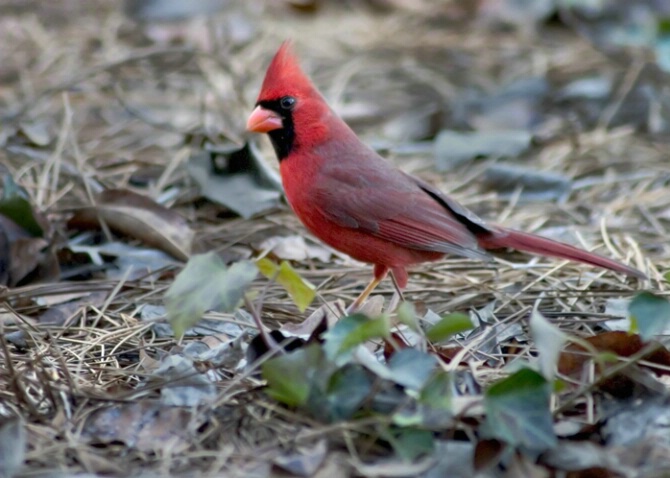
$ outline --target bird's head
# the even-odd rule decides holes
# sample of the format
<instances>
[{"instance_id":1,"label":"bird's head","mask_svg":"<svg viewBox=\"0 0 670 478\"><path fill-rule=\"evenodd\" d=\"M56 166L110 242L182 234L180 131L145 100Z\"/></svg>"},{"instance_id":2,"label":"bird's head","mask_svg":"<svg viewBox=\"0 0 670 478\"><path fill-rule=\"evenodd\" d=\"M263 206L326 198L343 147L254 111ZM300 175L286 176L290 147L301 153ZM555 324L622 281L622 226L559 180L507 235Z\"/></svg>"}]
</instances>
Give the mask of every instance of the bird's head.
<instances>
[{"instance_id":1,"label":"bird's head","mask_svg":"<svg viewBox=\"0 0 670 478\"><path fill-rule=\"evenodd\" d=\"M313 145L326 136L326 123L323 119L332 112L323 98L311 81L302 70L292 50L290 42L286 41L282 44L269 65L256 103L256 107L248 118L246 127L249 132L268 133L280 162L299 146Z\"/></svg>"}]
</instances>

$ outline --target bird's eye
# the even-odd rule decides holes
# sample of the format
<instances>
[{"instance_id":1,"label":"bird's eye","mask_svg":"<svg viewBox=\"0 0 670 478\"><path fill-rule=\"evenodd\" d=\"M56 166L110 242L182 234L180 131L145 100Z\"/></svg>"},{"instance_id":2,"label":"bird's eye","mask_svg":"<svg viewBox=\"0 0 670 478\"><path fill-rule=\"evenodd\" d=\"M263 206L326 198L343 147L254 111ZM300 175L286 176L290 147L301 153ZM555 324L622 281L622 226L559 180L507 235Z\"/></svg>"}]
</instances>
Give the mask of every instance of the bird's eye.
<instances>
[{"instance_id":1,"label":"bird's eye","mask_svg":"<svg viewBox=\"0 0 670 478\"><path fill-rule=\"evenodd\" d=\"M280 104L281 108L287 110L291 110L294 106L296 102L296 98L289 96L285 96L280 99Z\"/></svg>"}]
</instances>

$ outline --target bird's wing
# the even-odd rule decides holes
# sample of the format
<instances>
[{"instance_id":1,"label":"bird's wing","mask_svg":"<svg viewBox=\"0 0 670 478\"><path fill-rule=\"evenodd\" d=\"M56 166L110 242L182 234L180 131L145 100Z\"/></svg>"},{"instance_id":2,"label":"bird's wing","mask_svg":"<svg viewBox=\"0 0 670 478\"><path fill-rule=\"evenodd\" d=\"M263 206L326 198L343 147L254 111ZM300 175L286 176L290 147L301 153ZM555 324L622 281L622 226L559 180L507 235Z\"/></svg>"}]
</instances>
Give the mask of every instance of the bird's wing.
<instances>
[{"instance_id":1,"label":"bird's wing","mask_svg":"<svg viewBox=\"0 0 670 478\"><path fill-rule=\"evenodd\" d=\"M330 166L322 172L323 176L315 183L312 195L315 207L330 220L343 227L364 231L382 239L408 248L454 254L477 259L488 259L489 255L479 247L475 234L478 230L488 230L482 220L473 221L474 215L442 194L399 170L372 164L364 166L360 164L354 168L338 165ZM452 205L458 206L456 212Z\"/></svg>"}]
</instances>

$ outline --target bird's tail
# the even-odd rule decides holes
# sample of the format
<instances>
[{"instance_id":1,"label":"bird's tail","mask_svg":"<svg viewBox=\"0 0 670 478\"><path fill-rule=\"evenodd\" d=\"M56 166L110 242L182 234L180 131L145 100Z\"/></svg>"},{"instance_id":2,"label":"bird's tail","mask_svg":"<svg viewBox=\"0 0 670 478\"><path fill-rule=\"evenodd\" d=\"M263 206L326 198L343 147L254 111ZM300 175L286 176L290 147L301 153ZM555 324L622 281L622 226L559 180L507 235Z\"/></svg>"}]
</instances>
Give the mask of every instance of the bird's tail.
<instances>
[{"instance_id":1,"label":"bird's tail","mask_svg":"<svg viewBox=\"0 0 670 478\"><path fill-rule=\"evenodd\" d=\"M508 248L528 253L565 259L584 263L618 272L643 279L647 279L647 276L638 270L614 260L559 242L536 235L506 228L498 228L492 232L477 235L479 246L486 250Z\"/></svg>"}]
</instances>

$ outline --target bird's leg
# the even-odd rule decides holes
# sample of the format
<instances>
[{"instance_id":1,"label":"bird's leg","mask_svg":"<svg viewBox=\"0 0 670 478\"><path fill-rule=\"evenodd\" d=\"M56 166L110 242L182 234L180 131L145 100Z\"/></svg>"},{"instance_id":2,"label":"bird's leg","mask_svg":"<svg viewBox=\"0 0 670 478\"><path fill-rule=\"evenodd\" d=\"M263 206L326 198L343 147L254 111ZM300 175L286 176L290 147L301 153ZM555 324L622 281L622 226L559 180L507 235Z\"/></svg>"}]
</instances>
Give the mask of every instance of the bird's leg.
<instances>
[{"instance_id":1,"label":"bird's leg","mask_svg":"<svg viewBox=\"0 0 670 478\"><path fill-rule=\"evenodd\" d=\"M397 295L400 301L403 302L405 301L404 296L402 292L402 289L396 277L396 273L394 269L391 272L391 276L395 291L394 295Z\"/></svg>"},{"instance_id":2,"label":"bird's leg","mask_svg":"<svg viewBox=\"0 0 670 478\"><path fill-rule=\"evenodd\" d=\"M391 274L391 279L395 289L392 297L389 303L387 310L390 313L396 309L400 302L404 302L404 297L402 291L395 274L392 269Z\"/></svg>"},{"instance_id":3,"label":"bird's leg","mask_svg":"<svg viewBox=\"0 0 670 478\"><path fill-rule=\"evenodd\" d=\"M374 277L352 304L347 308L347 313L352 313L359 309L363 303L379 284L384 278L388 272L388 268L384 266L376 265L374 267Z\"/></svg>"},{"instance_id":4,"label":"bird's leg","mask_svg":"<svg viewBox=\"0 0 670 478\"><path fill-rule=\"evenodd\" d=\"M352 313L358 310L368 297L374 290L379 284L382 280L375 277L370 282L363 291L347 309L347 313Z\"/></svg>"}]
</instances>

